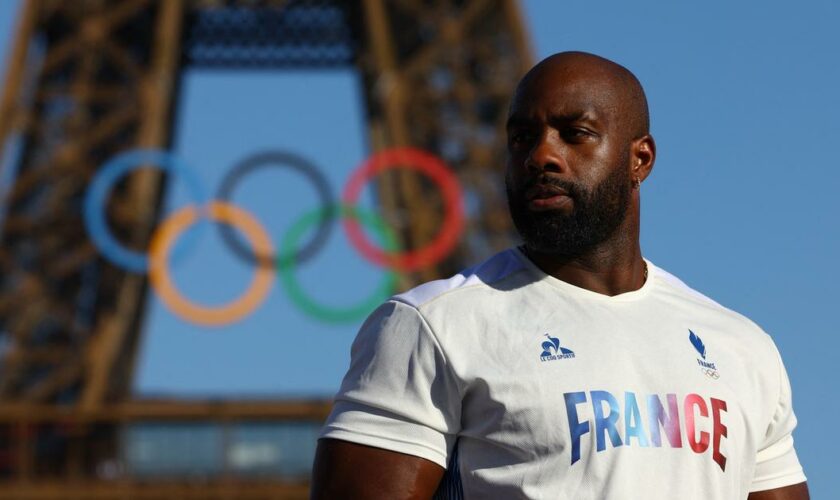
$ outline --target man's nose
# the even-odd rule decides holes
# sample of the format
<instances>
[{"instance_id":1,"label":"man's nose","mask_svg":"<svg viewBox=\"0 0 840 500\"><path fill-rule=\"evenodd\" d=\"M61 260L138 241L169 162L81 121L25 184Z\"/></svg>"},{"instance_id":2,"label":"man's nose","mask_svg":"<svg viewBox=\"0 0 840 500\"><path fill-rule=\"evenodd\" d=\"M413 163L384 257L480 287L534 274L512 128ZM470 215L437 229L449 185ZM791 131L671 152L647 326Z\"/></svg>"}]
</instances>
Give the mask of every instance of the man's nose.
<instances>
[{"instance_id":1,"label":"man's nose","mask_svg":"<svg viewBox=\"0 0 840 500\"><path fill-rule=\"evenodd\" d=\"M556 144L554 144L552 138L547 134L542 134L538 141L532 147L526 161L526 167L530 170L537 172L547 171L550 172L561 172L566 170L566 163L560 147Z\"/></svg>"}]
</instances>

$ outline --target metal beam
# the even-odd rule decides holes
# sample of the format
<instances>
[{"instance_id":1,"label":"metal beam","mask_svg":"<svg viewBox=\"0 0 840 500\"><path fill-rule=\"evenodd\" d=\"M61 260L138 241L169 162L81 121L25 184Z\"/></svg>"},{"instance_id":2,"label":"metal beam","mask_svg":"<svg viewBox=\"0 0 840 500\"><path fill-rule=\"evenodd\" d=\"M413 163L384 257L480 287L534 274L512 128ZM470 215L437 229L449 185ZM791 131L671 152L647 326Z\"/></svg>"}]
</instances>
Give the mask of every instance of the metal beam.
<instances>
[{"instance_id":1,"label":"metal beam","mask_svg":"<svg viewBox=\"0 0 840 500\"><path fill-rule=\"evenodd\" d=\"M21 97L21 89L25 77L27 52L31 41L36 19L37 0L25 0L18 22L17 31L13 39L13 44L8 57L8 64L5 81L0 96L0 161L2 161L6 143L12 135L22 118L21 114L22 110L19 101ZM4 167L1 162L0 167Z\"/></svg>"},{"instance_id":2,"label":"metal beam","mask_svg":"<svg viewBox=\"0 0 840 500\"><path fill-rule=\"evenodd\" d=\"M27 0L22 10L0 103L0 155L11 137L20 138L21 160L8 195L1 199L4 215L0 225L0 355L0 422L18 436L14 472L21 478L36 477L48 462L70 475L83 475L88 464L83 445L89 436L105 435L114 446L116 425L148 419L183 421L257 419L323 419L330 405L322 402L255 403L165 402L131 401L131 379L147 292L145 277L123 271L102 258L86 234L79 208L89 181L107 158L131 148L168 146L179 77L186 63L217 68L317 68L355 65L362 74L373 151L404 145L427 150L444 159L461 181L472 206L462 244L444 262L402 275L401 288L446 275L512 242L500 172L506 107L514 83L532 62L527 35L515 0L365 0L356 3L333 0L81 0L77 1ZM440 197L422 175L396 170L378 178L380 212L397 229L404 249L421 247L437 233L442 213ZM148 168L132 174L113 191L107 210L113 231L131 247L145 249L158 218L166 179ZM271 36L263 40L251 30L226 31L225 24L254 11L263 15L249 21L258 27L268 19L282 27L301 16L306 27L328 26L341 31L332 44L320 35L293 29L269 29ZM78 424L77 433L63 442L60 453L47 454L35 448L28 431L61 422ZM15 490L18 498L49 498L54 492L88 498L116 494L110 485L79 483L79 489L53 489L40 481L37 489ZM173 490L160 493L128 489L132 498L193 495ZM226 49L216 58L198 48ZM279 55L263 58L265 43ZM226 39L215 31L239 33Z\"/></svg>"}]
</instances>

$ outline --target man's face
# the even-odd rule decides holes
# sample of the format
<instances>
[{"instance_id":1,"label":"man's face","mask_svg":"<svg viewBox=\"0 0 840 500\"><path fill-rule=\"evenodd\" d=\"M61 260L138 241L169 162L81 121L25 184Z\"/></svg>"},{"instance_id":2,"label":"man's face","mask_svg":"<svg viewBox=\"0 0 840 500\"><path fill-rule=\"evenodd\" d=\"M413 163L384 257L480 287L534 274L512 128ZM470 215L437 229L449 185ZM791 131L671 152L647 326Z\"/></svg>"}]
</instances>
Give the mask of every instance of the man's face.
<instances>
[{"instance_id":1,"label":"man's face","mask_svg":"<svg viewBox=\"0 0 840 500\"><path fill-rule=\"evenodd\" d=\"M506 185L509 206L514 224L528 247L536 252L574 257L592 248L612 235L625 219L631 199L632 183L630 176L630 139L622 130L614 95L607 86L590 76L577 75L570 71L548 69L537 74L521 84L512 104L507 128L508 142Z\"/></svg>"}]
</instances>

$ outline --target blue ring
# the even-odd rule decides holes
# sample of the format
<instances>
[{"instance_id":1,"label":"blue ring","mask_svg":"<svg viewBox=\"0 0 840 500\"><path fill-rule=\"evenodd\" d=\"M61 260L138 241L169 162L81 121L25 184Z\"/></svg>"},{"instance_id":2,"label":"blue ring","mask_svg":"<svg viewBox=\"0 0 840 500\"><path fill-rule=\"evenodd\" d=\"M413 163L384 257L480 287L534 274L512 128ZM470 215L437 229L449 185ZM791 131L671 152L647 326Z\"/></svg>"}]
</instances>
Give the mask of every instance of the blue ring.
<instances>
[{"instance_id":1,"label":"blue ring","mask_svg":"<svg viewBox=\"0 0 840 500\"><path fill-rule=\"evenodd\" d=\"M198 176L188 165L174 155L166 151L149 149L138 149L117 155L106 162L95 174L88 188L84 202L84 222L90 237L104 257L113 263L135 273L144 273L149 269L148 257L143 253L126 248L110 232L105 215L105 204L111 188L118 179L136 168L147 165L154 165L170 173L175 174L184 180L195 201L199 207L204 207L208 199L206 192ZM184 236L191 242L198 233L194 231L189 231ZM180 244L176 251L183 248Z\"/></svg>"}]
</instances>

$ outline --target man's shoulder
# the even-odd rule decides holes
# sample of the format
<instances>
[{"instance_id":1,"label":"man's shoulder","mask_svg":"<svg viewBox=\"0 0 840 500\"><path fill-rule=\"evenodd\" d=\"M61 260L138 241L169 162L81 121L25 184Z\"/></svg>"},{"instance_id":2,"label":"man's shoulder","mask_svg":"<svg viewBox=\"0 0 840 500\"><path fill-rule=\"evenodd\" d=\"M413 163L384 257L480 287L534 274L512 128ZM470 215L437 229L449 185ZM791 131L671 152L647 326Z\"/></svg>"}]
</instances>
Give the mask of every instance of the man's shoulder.
<instances>
[{"instance_id":1,"label":"man's shoulder","mask_svg":"<svg viewBox=\"0 0 840 500\"><path fill-rule=\"evenodd\" d=\"M702 309L706 315L714 315L737 324L743 328L766 337L764 330L747 316L721 304L708 296L693 288L671 273L655 265L655 276L659 282L662 292L695 308Z\"/></svg>"},{"instance_id":2,"label":"man's shoulder","mask_svg":"<svg viewBox=\"0 0 840 500\"><path fill-rule=\"evenodd\" d=\"M495 254L479 264L467 268L448 278L426 282L407 291L394 296L392 300L405 303L419 309L441 298L468 291L474 292L489 289L526 268L514 249L508 249Z\"/></svg>"},{"instance_id":3,"label":"man's shoulder","mask_svg":"<svg viewBox=\"0 0 840 500\"><path fill-rule=\"evenodd\" d=\"M693 288L687 284L681 279L660 267L654 265L648 261L648 265L654 267L654 275L662 287L675 295L679 295L686 299L697 303L706 307L727 311L734 312L720 304L706 295Z\"/></svg>"}]
</instances>

